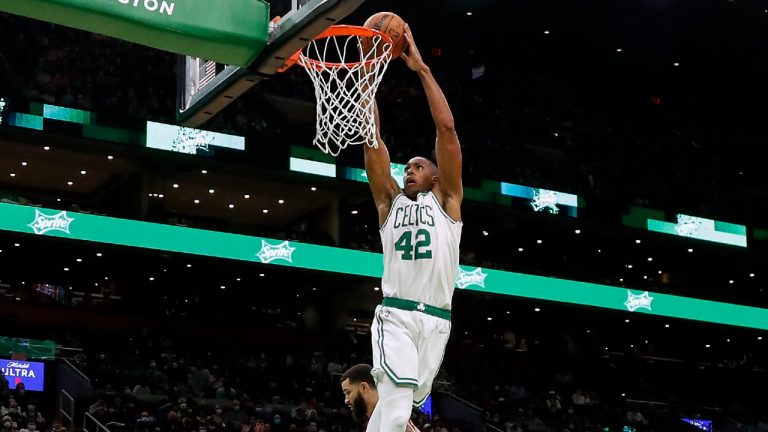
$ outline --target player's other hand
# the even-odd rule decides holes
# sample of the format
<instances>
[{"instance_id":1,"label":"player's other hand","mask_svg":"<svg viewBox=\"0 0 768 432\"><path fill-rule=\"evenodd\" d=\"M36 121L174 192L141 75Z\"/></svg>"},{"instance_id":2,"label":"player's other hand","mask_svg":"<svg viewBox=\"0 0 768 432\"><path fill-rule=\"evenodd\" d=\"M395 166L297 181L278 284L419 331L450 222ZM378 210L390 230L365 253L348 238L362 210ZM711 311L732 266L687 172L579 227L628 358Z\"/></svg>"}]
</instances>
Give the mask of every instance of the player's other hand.
<instances>
[{"instance_id":1,"label":"player's other hand","mask_svg":"<svg viewBox=\"0 0 768 432\"><path fill-rule=\"evenodd\" d=\"M410 419L406 427L406 432L420 432L420 431Z\"/></svg>"},{"instance_id":2,"label":"player's other hand","mask_svg":"<svg viewBox=\"0 0 768 432\"><path fill-rule=\"evenodd\" d=\"M407 66L412 70L417 71L426 67L421 55L414 41L409 25L405 24L404 37L406 38L407 46L406 50L401 54L401 58L405 61Z\"/></svg>"}]
</instances>

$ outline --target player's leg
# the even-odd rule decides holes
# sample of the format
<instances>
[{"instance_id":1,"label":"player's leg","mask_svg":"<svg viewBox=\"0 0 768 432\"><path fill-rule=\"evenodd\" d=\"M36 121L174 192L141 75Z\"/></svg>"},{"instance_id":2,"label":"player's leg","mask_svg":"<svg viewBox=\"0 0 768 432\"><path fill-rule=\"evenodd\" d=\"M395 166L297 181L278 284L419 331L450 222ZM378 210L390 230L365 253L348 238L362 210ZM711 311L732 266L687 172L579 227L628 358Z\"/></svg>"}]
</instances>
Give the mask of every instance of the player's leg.
<instances>
[{"instance_id":1,"label":"player's leg","mask_svg":"<svg viewBox=\"0 0 768 432\"><path fill-rule=\"evenodd\" d=\"M376 310L371 329L372 333L373 373L379 396L379 401L373 412L368 424L367 432L403 432L410 417L414 389L418 384L418 366L417 351L412 334L411 312L378 306Z\"/></svg>"},{"instance_id":2,"label":"player's leg","mask_svg":"<svg viewBox=\"0 0 768 432\"><path fill-rule=\"evenodd\" d=\"M450 321L434 317L423 315L421 319L422 323L422 336L418 343L419 375L419 387L414 391L413 400L413 407L420 407L424 403L431 392L434 379L439 371L450 334L451 325Z\"/></svg>"},{"instance_id":3,"label":"player's leg","mask_svg":"<svg viewBox=\"0 0 768 432\"><path fill-rule=\"evenodd\" d=\"M372 430L370 424L366 432L405 432L408 421L410 420L414 390L414 386L400 386L396 384L386 375L377 386L379 397L379 401L376 408L381 407L379 429Z\"/></svg>"}]
</instances>

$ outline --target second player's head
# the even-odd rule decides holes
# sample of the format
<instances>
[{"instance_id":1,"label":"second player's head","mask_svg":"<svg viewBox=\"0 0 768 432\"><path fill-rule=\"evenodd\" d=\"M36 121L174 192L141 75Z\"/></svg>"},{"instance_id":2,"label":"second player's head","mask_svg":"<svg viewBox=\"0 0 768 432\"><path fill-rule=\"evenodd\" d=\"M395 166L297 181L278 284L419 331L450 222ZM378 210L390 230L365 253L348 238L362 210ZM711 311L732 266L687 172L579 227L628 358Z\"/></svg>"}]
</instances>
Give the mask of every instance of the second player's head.
<instances>
[{"instance_id":1,"label":"second player's head","mask_svg":"<svg viewBox=\"0 0 768 432\"><path fill-rule=\"evenodd\" d=\"M411 159L406 165L404 175L404 192L407 197L414 199L420 193L430 191L438 183L438 169L436 164L432 160L419 156Z\"/></svg>"},{"instance_id":2,"label":"second player's head","mask_svg":"<svg viewBox=\"0 0 768 432\"><path fill-rule=\"evenodd\" d=\"M353 417L359 420L363 420L371 414L378 401L378 394L374 379L371 373L372 367L366 364L359 364L352 367L344 373L341 379L341 385L345 398L345 403L352 411Z\"/></svg>"}]
</instances>

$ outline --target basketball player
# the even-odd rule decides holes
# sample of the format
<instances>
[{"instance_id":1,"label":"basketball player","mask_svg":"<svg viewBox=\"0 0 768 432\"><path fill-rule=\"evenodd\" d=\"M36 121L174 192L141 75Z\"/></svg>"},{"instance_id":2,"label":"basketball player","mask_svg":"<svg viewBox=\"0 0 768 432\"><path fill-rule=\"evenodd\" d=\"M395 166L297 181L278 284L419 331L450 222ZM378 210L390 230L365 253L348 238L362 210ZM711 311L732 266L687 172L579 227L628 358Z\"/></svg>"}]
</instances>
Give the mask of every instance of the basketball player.
<instances>
[{"instance_id":1,"label":"basketball player","mask_svg":"<svg viewBox=\"0 0 768 432\"><path fill-rule=\"evenodd\" d=\"M345 397L345 404L351 409L354 420L363 420L370 417L379 400L379 396L374 379L371 373L372 367L367 364L359 364L352 367L344 373L340 381L341 386ZM407 427L406 432L419 432L419 429L409 420Z\"/></svg>"},{"instance_id":2,"label":"basketball player","mask_svg":"<svg viewBox=\"0 0 768 432\"><path fill-rule=\"evenodd\" d=\"M376 308L372 325L373 373L378 390L379 402L371 415L367 432L404 432L413 406L420 407L431 392L432 382L440 367L450 331L451 302L458 270L459 246L462 227L460 207L463 198L461 150L450 108L441 89L425 63L414 41L410 28L406 25L404 33L408 46L402 57L409 69L417 73L424 90L436 129L435 151L437 164L426 157L414 157L406 164L403 190L391 176L388 150L379 133L379 118L376 110L377 148L365 146L365 167L378 214L384 257L384 272L381 286L384 297L381 305Z\"/></svg>"}]
</instances>

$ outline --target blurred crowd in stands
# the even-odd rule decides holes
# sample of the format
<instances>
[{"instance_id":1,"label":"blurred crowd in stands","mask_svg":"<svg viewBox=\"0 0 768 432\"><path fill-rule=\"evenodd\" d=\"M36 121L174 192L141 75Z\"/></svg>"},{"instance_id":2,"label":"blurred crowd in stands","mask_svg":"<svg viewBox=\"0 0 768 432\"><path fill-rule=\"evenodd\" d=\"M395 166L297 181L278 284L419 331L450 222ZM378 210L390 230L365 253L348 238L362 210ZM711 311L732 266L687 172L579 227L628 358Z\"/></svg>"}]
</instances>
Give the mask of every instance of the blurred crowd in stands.
<instances>
[{"instance_id":1,"label":"blurred crowd in stands","mask_svg":"<svg viewBox=\"0 0 768 432\"><path fill-rule=\"evenodd\" d=\"M573 331L553 327L545 337L498 330L484 333L482 325L468 326L462 321L460 331L454 332L433 390L433 416L415 410L413 419L423 432L479 432L491 427L506 432L622 431L626 425L638 431L686 431L682 418L713 420L720 430L764 431L767 371L748 358L733 362L659 358L641 347L623 352L606 351L590 342L586 334L576 338ZM371 363L369 338L343 332L323 334L325 346L321 349L286 340L270 343L268 335L281 325L257 325L226 333L228 324L210 325L209 335L190 327L188 332L136 329L127 332L95 331L89 325L69 327L64 331L47 328L40 331L69 349L64 356L88 378L96 393L91 397L79 398L75 404L114 432L262 432L266 431L313 432L362 432L364 424L352 418L350 410L344 406L339 380L345 369L360 362ZM38 397L3 386L1 414L15 424L3 431L58 431L62 422L55 409L40 413ZM310 341L305 330L300 326L290 331ZM13 332L4 318L3 332ZM242 334L257 332L248 339Z\"/></svg>"}]
</instances>

